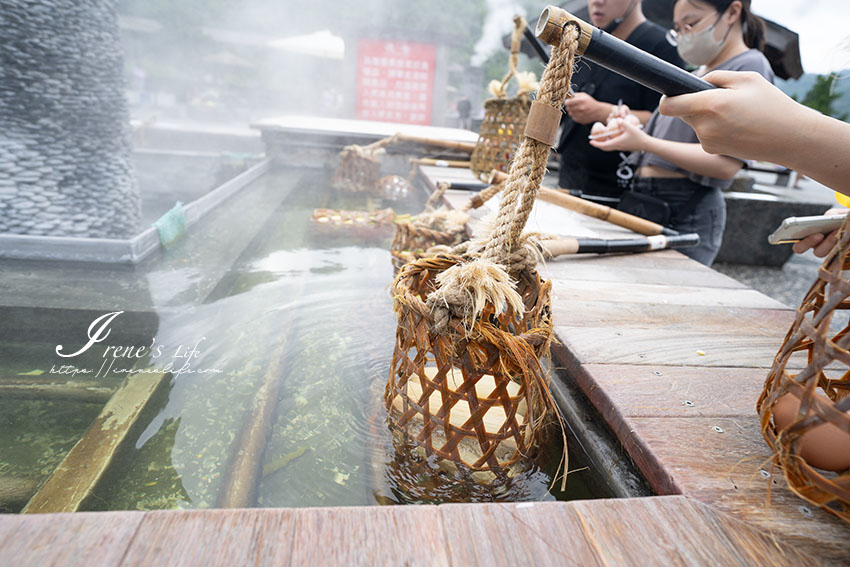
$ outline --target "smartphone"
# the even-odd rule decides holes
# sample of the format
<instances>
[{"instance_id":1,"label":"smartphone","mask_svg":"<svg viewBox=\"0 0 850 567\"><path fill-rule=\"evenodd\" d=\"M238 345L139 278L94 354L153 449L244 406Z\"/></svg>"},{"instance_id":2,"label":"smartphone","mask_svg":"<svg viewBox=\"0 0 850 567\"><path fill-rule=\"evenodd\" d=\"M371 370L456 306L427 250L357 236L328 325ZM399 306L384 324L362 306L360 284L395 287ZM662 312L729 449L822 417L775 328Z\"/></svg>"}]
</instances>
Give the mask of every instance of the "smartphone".
<instances>
[{"instance_id":1,"label":"smartphone","mask_svg":"<svg viewBox=\"0 0 850 567\"><path fill-rule=\"evenodd\" d=\"M783 220L781 224L768 238L768 242L774 245L786 243L793 243L813 234L820 233L827 234L841 227L848 213L802 217L790 217Z\"/></svg>"}]
</instances>

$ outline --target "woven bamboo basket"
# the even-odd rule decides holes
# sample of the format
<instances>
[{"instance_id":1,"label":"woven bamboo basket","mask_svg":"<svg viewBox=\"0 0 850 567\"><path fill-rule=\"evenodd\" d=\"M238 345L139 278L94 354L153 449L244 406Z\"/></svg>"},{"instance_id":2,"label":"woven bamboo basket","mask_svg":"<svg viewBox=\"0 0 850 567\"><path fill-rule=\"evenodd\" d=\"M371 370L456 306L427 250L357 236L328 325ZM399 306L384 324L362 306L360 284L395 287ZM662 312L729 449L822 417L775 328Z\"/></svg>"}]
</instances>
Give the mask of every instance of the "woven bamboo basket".
<instances>
[{"instance_id":1,"label":"woven bamboo basket","mask_svg":"<svg viewBox=\"0 0 850 567\"><path fill-rule=\"evenodd\" d=\"M850 271L850 231L847 220L840 232L838 242L819 268L817 278L798 308L795 320L778 352L757 404L763 435L774 453L774 460L782 469L791 490L807 501L850 523L850 408L850 325L845 324L837 333L832 330L841 325L835 314L850 311ZM793 371L787 367L792 357L798 358L804 352L808 363L801 371Z\"/></svg>"},{"instance_id":2,"label":"woven bamboo basket","mask_svg":"<svg viewBox=\"0 0 850 567\"><path fill-rule=\"evenodd\" d=\"M371 152L366 152L358 146L351 146L343 149L340 154L338 166L332 181L334 187L344 191L353 192L369 192L375 187L380 176L381 161Z\"/></svg>"},{"instance_id":3,"label":"woven bamboo basket","mask_svg":"<svg viewBox=\"0 0 850 567\"><path fill-rule=\"evenodd\" d=\"M391 248L392 261L396 271L405 264L428 255L429 250L436 246L454 247L469 237L465 228L465 222L441 222L440 215L430 214L437 210L448 214L448 210L437 209L449 183L438 183L437 188L426 203L424 214L410 222L396 222L394 239ZM503 184L491 185L491 186L472 196L459 212L457 218L468 218L467 211L481 206L502 189Z\"/></svg>"},{"instance_id":4,"label":"woven bamboo basket","mask_svg":"<svg viewBox=\"0 0 850 567\"><path fill-rule=\"evenodd\" d=\"M513 98L507 98L506 87L511 78L516 76L516 68L522 33L526 25L524 18L517 17L512 38L511 53L509 61L510 69L501 84L492 88L495 96L484 103L484 114L475 148L470 158L470 168L481 180L488 180L492 170L506 172L512 159L521 143L531 104L528 92L521 91Z\"/></svg>"},{"instance_id":5,"label":"woven bamboo basket","mask_svg":"<svg viewBox=\"0 0 850 567\"><path fill-rule=\"evenodd\" d=\"M484 115L479 131L479 138L471 158L470 169L481 179L486 179L492 170L506 172L521 140L522 132L526 122L531 102L526 95L515 98L507 99L492 98L484 102Z\"/></svg>"},{"instance_id":6,"label":"woven bamboo basket","mask_svg":"<svg viewBox=\"0 0 850 567\"><path fill-rule=\"evenodd\" d=\"M470 153L475 149L472 143L409 135L398 133L364 146L354 145L345 146L338 156L338 165L331 184L341 190L351 192L366 192L382 198L388 192L394 194L410 189L404 183L410 181L395 176L380 178L381 158L385 155L387 146L401 145L409 148L438 147L457 152Z\"/></svg>"},{"instance_id":7,"label":"woven bamboo basket","mask_svg":"<svg viewBox=\"0 0 850 567\"><path fill-rule=\"evenodd\" d=\"M437 245L454 246L460 243L465 237L464 231L448 232L438 230L417 222L396 222L394 237L391 247L391 253L393 266L397 270L407 263L422 258L430 248Z\"/></svg>"},{"instance_id":8,"label":"woven bamboo basket","mask_svg":"<svg viewBox=\"0 0 850 567\"><path fill-rule=\"evenodd\" d=\"M360 211L318 208L313 211L312 217L313 229L318 233L331 236L338 235L343 235L348 238L353 237L368 240L382 240L388 237L393 231L394 220L396 216L394 210L389 208L373 211Z\"/></svg>"},{"instance_id":9,"label":"woven bamboo basket","mask_svg":"<svg viewBox=\"0 0 850 567\"><path fill-rule=\"evenodd\" d=\"M530 457L541 439L548 412L552 410L548 392L548 380L539 363L539 358L547 354L553 336L549 305L551 285L535 272L522 273L517 287L527 311L518 322L512 309L497 314L490 304L469 331L458 321L453 321L449 334L436 332L432 314L425 302L427 295L439 286L436 277L449 268L465 261L461 256L443 255L406 264L392 285L399 325L390 378L384 395L391 429L399 446L417 446L420 458L435 455L441 469L454 478L471 476L476 482L505 482L512 474L511 469L524 457Z\"/></svg>"},{"instance_id":10,"label":"woven bamboo basket","mask_svg":"<svg viewBox=\"0 0 850 567\"><path fill-rule=\"evenodd\" d=\"M524 138L508 177L494 227L482 250L463 256L448 254L418 260L402 267L393 285L394 308L398 321L394 352L385 394L388 423L399 451L418 452L426 477L437 467L451 479L502 486L537 452L548 426L559 418L541 360L547 356L552 338L550 307L551 284L543 280L536 271L537 257L527 236L522 235L543 176L560 116L560 105L568 90L579 34L571 26L553 51Z\"/></svg>"}]
</instances>

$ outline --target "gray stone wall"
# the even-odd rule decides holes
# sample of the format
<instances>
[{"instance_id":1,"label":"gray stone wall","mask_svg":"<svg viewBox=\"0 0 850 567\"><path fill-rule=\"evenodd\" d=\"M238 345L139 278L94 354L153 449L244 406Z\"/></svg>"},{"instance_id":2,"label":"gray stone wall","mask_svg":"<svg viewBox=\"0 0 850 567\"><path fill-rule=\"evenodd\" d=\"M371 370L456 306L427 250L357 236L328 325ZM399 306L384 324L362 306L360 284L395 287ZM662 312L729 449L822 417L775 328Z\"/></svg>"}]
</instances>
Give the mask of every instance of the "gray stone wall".
<instances>
[{"instance_id":1,"label":"gray stone wall","mask_svg":"<svg viewBox=\"0 0 850 567\"><path fill-rule=\"evenodd\" d=\"M61 236L124 238L137 234L140 215L140 201L132 167L129 116L124 94L123 63L114 0L0 0L0 233Z\"/></svg>"}]
</instances>

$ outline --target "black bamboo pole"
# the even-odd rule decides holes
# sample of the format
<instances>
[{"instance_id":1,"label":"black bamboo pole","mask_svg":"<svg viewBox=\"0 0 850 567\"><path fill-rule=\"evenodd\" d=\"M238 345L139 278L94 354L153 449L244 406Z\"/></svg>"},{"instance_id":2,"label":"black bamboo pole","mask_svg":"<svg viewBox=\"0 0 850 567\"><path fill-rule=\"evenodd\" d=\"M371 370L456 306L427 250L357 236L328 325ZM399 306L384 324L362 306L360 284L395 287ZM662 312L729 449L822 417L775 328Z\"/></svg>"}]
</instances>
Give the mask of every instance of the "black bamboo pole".
<instances>
[{"instance_id":1,"label":"black bamboo pole","mask_svg":"<svg viewBox=\"0 0 850 567\"><path fill-rule=\"evenodd\" d=\"M580 28L579 45L576 54L664 95L673 96L717 88L704 80L670 63L643 51L593 26L555 6L548 6L541 14L536 29L536 36L550 45L557 44L566 25L575 24Z\"/></svg>"},{"instance_id":2,"label":"black bamboo pole","mask_svg":"<svg viewBox=\"0 0 850 567\"><path fill-rule=\"evenodd\" d=\"M694 233L671 236L662 235L621 239L566 238L544 241L540 243L549 257L555 257L563 255L595 253L596 254L642 252L658 250L686 248L695 246L699 244L699 235Z\"/></svg>"},{"instance_id":3,"label":"black bamboo pole","mask_svg":"<svg viewBox=\"0 0 850 567\"><path fill-rule=\"evenodd\" d=\"M527 24L524 33L526 39L541 59L545 65L548 65L550 57L544 45L537 37Z\"/></svg>"}]
</instances>

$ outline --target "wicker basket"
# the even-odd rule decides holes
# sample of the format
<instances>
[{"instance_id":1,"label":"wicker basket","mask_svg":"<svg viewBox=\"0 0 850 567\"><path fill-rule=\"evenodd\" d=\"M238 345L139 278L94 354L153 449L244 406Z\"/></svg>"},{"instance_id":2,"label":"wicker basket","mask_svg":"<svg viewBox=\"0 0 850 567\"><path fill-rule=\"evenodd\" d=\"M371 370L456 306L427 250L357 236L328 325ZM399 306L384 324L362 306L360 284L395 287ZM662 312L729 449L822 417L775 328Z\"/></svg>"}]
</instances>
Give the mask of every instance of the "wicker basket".
<instances>
[{"instance_id":1,"label":"wicker basket","mask_svg":"<svg viewBox=\"0 0 850 567\"><path fill-rule=\"evenodd\" d=\"M393 287L399 324L390 377L384 394L391 428L400 451L412 445L418 447L422 457L435 458L441 469L454 476L470 476L477 482L506 482L511 468L524 457L529 457L540 439L551 405L546 376L538 362L539 357L547 354L552 337L552 325L548 304L552 284L543 281L536 272L521 274L518 289L527 308L523 318L515 325L513 312L508 310L497 316L490 306L469 331L456 321L448 336L437 334L431 312L425 303L426 296L438 286L436 275L465 260L459 256L444 255L407 264L400 272Z\"/></svg>"},{"instance_id":2,"label":"wicker basket","mask_svg":"<svg viewBox=\"0 0 850 567\"><path fill-rule=\"evenodd\" d=\"M421 259L402 267L393 285L394 308L398 322L394 351L385 396L389 427L401 448L412 445L420 455L422 466L437 466L451 475L478 483L505 484L539 448L548 423L559 417L541 361L548 353L553 334L550 312L551 284L541 279L537 271L537 257L532 241L522 235L546 168L553 130L557 127L560 103L567 94L580 35L576 27L568 27L553 50L552 62L545 70L536 107L534 136L526 135L512 165L495 224L483 248L469 256L445 255ZM564 441L566 436L562 421L558 421ZM566 451L561 462L566 470ZM434 471L422 468L423 476Z\"/></svg>"},{"instance_id":3,"label":"wicker basket","mask_svg":"<svg viewBox=\"0 0 850 567\"><path fill-rule=\"evenodd\" d=\"M350 146L345 148L340 152L338 166L332 181L334 187L346 192L369 192L373 191L379 179L381 162L372 152L365 152L358 146Z\"/></svg>"},{"instance_id":4,"label":"wicker basket","mask_svg":"<svg viewBox=\"0 0 850 567\"><path fill-rule=\"evenodd\" d=\"M360 211L318 208L313 210L312 219L313 230L320 234L331 236L337 236L341 235L347 238L356 238L366 240L382 240L388 237L393 231L395 212L390 208L373 211Z\"/></svg>"},{"instance_id":5,"label":"wicker basket","mask_svg":"<svg viewBox=\"0 0 850 567\"><path fill-rule=\"evenodd\" d=\"M435 246L446 246L453 247L467 240L468 234L465 228L454 230L445 230L430 225L415 221L408 223L396 222L395 227L396 231L391 248L391 253L393 265L396 271L407 263L432 254L428 254L429 249ZM462 209L463 213L482 206L503 188L503 183L493 185L471 196L469 200ZM433 210L440 202L444 193L449 187L449 183L438 183L437 189L428 200L424 211Z\"/></svg>"},{"instance_id":6,"label":"wicker basket","mask_svg":"<svg viewBox=\"0 0 850 567\"><path fill-rule=\"evenodd\" d=\"M481 180L488 180L492 170L506 172L513 157L522 139L522 134L527 120L531 102L527 96L523 95L515 98L495 98L487 100L484 105L484 116L479 132L479 137L470 159L470 168Z\"/></svg>"},{"instance_id":7,"label":"wicker basket","mask_svg":"<svg viewBox=\"0 0 850 567\"><path fill-rule=\"evenodd\" d=\"M427 250L434 246L438 245L455 246L465 239L466 233L462 231L451 233L433 229L425 225L415 222L403 223L398 221L395 225L395 233L391 248L391 253L393 266L397 270L409 262L422 258Z\"/></svg>"},{"instance_id":8,"label":"wicker basket","mask_svg":"<svg viewBox=\"0 0 850 567\"><path fill-rule=\"evenodd\" d=\"M482 180L488 181L492 170L507 172L511 161L521 143L531 104L528 93L520 91L515 98L507 98L506 87L511 78L517 75L517 60L523 32L527 26L524 18L516 17L514 21L515 25L512 37L511 52L509 60L509 71L500 84L494 82L494 97L484 102L484 115L479 131L479 137L470 158L470 169Z\"/></svg>"},{"instance_id":9,"label":"wicker basket","mask_svg":"<svg viewBox=\"0 0 850 567\"><path fill-rule=\"evenodd\" d=\"M812 466L818 464L814 458L806 454L806 444L813 441L807 435L820 426L819 434L834 426L844 431L834 431L840 439L830 456L837 456L842 449L850 454L850 359L850 324L836 333L829 330L836 312L850 310L850 280L846 271L850 269L850 233L847 220L840 233L838 242L820 267L817 278L798 308L796 318L777 355L757 404L763 435L774 452L775 462L782 467L790 488L802 498L850 523L850 470L827 471ZM779 432L776 425L779 408L791 404L789 423ZM795 372L787 368L790 358L802 356L802 352L807 358L807 367ZM846 445L842 441L841 433L847 433Z\"/></svg>"}]
</instances>

